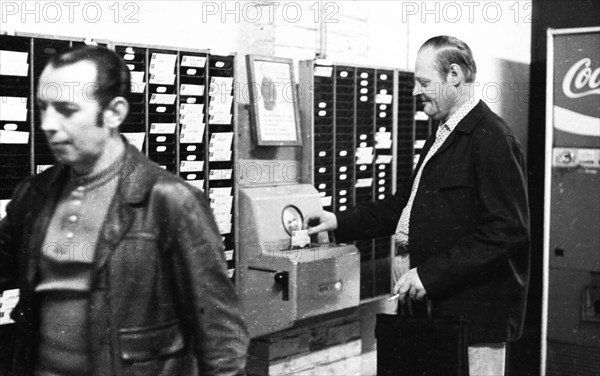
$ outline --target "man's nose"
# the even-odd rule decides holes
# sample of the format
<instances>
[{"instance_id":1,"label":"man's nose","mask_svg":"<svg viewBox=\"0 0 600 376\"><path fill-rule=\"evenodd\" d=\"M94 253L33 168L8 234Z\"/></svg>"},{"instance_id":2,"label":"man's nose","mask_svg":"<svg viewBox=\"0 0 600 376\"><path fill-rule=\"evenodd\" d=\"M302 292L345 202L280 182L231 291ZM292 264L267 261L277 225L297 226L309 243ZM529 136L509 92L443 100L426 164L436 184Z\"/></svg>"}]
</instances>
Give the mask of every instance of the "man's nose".
<instances>
[{"instance_id":1,"label":"man's nose","mask_svg":"<svg viewBox=\"0 0 600 376\"><path fill-rule=\"evenodd\" d=\"M417 96L423 94L422 86L420 84L416 83L415 84L413 88L412 94L413 96Z\"/></svg>"},{"instance_id":2,"label":"man's nose","mask_svg":"<svg viewBox=\"0 0 600 376\"><path fill-rule=\"evenodd\" d=\"M41 127L42 131L50 133L57 131L60 123L60 115L50 106L40 112L41 122Z\"/></svg>"}]
</instances>

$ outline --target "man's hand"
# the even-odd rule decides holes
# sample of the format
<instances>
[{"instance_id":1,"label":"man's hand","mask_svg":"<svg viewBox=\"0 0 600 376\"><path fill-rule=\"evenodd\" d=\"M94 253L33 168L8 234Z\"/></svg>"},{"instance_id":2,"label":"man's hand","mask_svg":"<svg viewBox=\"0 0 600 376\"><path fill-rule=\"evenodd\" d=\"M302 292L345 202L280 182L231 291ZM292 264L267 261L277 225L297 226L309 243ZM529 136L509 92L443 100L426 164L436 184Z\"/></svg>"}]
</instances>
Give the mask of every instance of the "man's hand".
<instances>
[{"instance_id":1,"label":"man's hand","mask_svg":"<svg viewBox=\"0 0 600 376\"><path fill-rule=\"evenodd\" d=\"M303 228L308 228L308 236L313 235L325 231L332 231L337 229L337 219L334 213L324 211L318 214L310 214L305 217Z\"/></svg>"},{"instance_id":2,"label":"man's hand","mask_svg":"<svg viewBox=\"0 0 600 376\"><path fill-rule=\"evenodd\" d=\"M403 255L397 255L392 257L392 278L394 286L400 279L400 278L410 270L410 258L408 253Z\"/></svg>"},{"instance_id":3,"label":"man's hand","mask_svg":"<svg viewBox=\"0 0 600 376\"><path fill-rule=\"evenodd\" d=\"M399 294L399 299L402 304L406 300L407 296L414 300L421 300L425 297L426 293L425 289L421 282L417 272L417 268L413 268L401 276L399 280L396 283L393 289L393 294Z\"/></svg>"}]
</instances>

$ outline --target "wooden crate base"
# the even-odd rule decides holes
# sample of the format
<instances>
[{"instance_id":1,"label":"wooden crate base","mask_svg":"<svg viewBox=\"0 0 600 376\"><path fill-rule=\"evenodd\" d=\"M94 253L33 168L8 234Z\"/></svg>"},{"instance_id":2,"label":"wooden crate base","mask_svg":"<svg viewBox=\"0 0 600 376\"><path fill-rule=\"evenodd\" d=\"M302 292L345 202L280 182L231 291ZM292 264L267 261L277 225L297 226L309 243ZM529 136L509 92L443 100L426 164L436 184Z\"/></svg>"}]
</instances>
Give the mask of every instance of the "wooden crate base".
<instances>
[{"instance_id":1,"label":"wooden crate base","mask_svg":"<svg viewBox=\"0 0 600 376\"><path fill-rule=\"evenodd\" d=\"M249 376L301 375L309 376L324 375L360 375L361 361L362 341L358 339L346 343L328 347L320 350L295 355L273 361L250 355L248 361L247 372Z\"/></svg>"}]
</instances>

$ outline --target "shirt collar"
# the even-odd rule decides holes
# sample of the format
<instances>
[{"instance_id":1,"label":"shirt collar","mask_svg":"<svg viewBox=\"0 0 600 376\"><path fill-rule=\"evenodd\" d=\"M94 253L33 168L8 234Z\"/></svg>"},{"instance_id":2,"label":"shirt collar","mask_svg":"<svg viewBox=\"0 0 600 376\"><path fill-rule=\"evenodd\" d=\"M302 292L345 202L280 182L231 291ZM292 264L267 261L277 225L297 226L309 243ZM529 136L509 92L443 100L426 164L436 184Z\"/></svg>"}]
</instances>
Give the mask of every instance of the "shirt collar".
<instances>
[{"instance_id":1,"label":"shirt collar","mask_svg":"<svg viewBox=\"0 0 600 376\"><path fill-rule=\"evenodd\" d=\"M465 103L441 126L446 125L449 129L451 133L465 116L477 105L478 101L475 97Z\"/></svg>"}]
</instances>

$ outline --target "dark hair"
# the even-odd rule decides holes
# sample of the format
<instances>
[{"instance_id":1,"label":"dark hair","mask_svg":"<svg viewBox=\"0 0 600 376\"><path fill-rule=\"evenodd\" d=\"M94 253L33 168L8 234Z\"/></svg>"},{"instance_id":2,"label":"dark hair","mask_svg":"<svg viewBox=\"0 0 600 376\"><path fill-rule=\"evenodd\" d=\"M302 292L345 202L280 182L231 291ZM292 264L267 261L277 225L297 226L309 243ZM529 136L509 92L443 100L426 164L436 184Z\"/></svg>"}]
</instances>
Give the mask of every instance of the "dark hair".
<instances>
[{"instance_id":1,"label":"dark hair","mask_svg":"<svg viewBox=\"0 0 600 376\"><path fill-rule=\"evenodd\" d=\"M452 36L443 35L430 38L421 46L420 50L427 48L433 48L436 53L436 67L441 76L445 77L449 71L452 64L458 64L464 72L466 83L473 83L476 77L477 69L471 50L465 42Z\"/></svg>"},{"instance_id":2,"label":"dark hair","mask_svg":"<svg viewBox=\"0 0 600 376\"><path fill-rule=\"evenodd\" d=\"M115 52L107 48L99 46L83 46L60 53L55 55L49 60L48 65L54 68L58 68L77 63L81 61L90 61L95 65L97 74L94 93L96 99L100 105L101 109L105 109L113 98L121 96L127 99L129 96L131 88L131 78L129 69L123 59Z\"/></svg>"}]
</instances>

